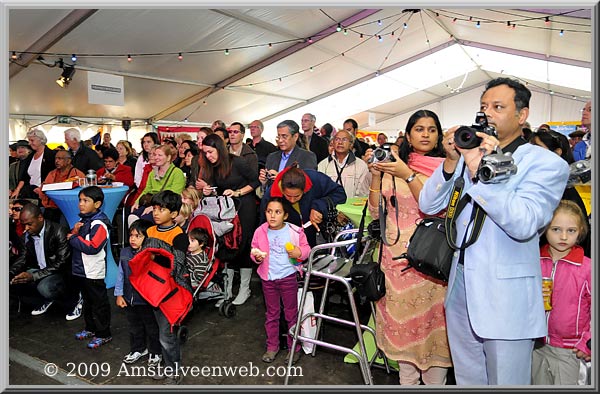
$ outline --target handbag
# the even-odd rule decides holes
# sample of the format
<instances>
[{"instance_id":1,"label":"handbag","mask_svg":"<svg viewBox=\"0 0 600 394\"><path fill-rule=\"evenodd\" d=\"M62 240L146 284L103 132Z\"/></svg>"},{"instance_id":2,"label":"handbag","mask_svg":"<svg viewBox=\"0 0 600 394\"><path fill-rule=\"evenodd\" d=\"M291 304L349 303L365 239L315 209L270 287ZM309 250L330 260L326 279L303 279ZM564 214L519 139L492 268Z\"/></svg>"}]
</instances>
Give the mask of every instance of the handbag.
<instances>
[{"instance_id":1,"label":"handbag","mask_svg":"<svg viewBox=\"0 0 600 394\"><path fill-rule=\"evenodd\" d=\"M360 295L364 296L368 301L377 301L386 295L385 276L384 271L382 271L378 262L371 262L364 264L357 264L353 265L350 271L350 275L352 281Z\"/></svg>"},{"instance_id":2,"label":"handbag","mask_svg":"<svg viewBox=\"0 0 600 394\"><path fill-rule=\"evenodd\" d=\"M340 226L338 222L338 211L334 202L330 197L324 197L327 204L327 211L323 218L322 222L319 226L322 239L320 243L328 243L333 242L334 238L337 233Z\"/></svg>"},{"instance_id":3,"label":"handbag","mask_svg":"<svg viewBox=\"0 0 600 394\"><path fill-rule=\"evenodd\" d=\"M307 338L315 339L317 330L316 325L316 319L313 315L309 318L304 320L300 328L300 335ZM301 316L307 315L307 314L315 312L314 305L314 299L312 291L307 291L306 296L304 307ZM312 343L302 341L302 348L306 354L311 354L315 345ZM299 307L303 289L299 288L297 293L297 297L298 307Z\"/></svg>"},{"instance_id":4,"label":"handbag","mask_svg":"<svg viewBox=\"0 0 600 394\"><path fill-rule=\"evenodd\" d=\"M408 260L408 266L401 271L413 268L422 273L436 279L447 282L449 277L454 251L447 242L445 222L445 218L435 217L426 217L421 219L409 241L407 252L400 256Z\"/></svg>"},{"instance_id":5,"label":"handbag","mask_svg":"<svg viewBox=\"0 0 600 394\"><path fill-rule=\"evenodd\" d=\"M201 212L212 220L217 221L228 221L233 220L236 215L236 209L234 201L232 197L220 195L221 196L207 196L203 197L200 203L200 208Z\"/></svg>"},{"instance_id":6,"label":"handbag","mask_svg":"<svg viewBox=\"0 0 600 394\"><path fill-rule=\"evenodd\" d=\"M154 195L154 193L146 193L142 195L141 195L138 200L139 206L142 206L147 207L152 205L151 201ZM173 167L175 166L171 167L164 181L162 186L158 192L162 192L164 189L175 167Z\"/></svg>"}]
</instances>

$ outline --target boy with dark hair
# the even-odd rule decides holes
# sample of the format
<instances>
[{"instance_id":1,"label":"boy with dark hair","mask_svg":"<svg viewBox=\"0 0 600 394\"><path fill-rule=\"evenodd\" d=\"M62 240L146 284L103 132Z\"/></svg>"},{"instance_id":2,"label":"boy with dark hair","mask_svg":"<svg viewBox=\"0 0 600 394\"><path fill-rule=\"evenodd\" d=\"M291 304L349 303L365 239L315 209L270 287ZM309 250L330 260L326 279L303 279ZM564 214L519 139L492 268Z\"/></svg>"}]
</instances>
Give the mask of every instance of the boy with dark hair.
<instances>
[{"instance_id":1,"label":"boy with dark hair","mask_svg":"<svg viewBox=\"0 0 600 394\"><path fill-rule=\"evenodd\" d=\"M175 281L192 293L189 277L189 273L185 264L185 256L189 243L188 237L180 226L175 221L182 204L181 195L169 190L164 190L154 195L151 200L153 218L156 225L151 227L147 230L148 238L144 243L144 248L156 246L156 238L172 247L171 251L165 248L174 255L174 265L172 275ZM180 344L177 334L161 309L155 307L154 312L159 329L159 336L163 352L163 361L166 367L177 368L181 365L181 357ZM153 379L162 379L167 378L167 384L180 384L183 377L179 372L170 376L162 375L155 375Z\"/></svg>"},{"instance_id":2,"label":"boy with dark hair","mask_svg":"<svg viewBox=\"0 0 600 394\"><path fill-rule=\"evenodd\" d=\"M108 236L110 228L110 221L104 212L99 211L105 198L103 192L98 186L91 186L82 189L79 193L79 207L81 220L75 224L72 230L66 235L72 248L72 272L81 289L83 300L83 314L85 322L85 329L75 334L78 340L92 338L87 347L91 349L97 348L111 341L112 339L110 328L111 314L105 281L106 269L106 249L108 242Z\"/></svg>"},{"instance_id":3,"label":"boy with dark hair","mask_svg":"<svg viewBox=\"0 0 600 394\"><path fill-rule=\"evenodd\" d=\"M152 197L151 204L153 211L152 213L155 225L149 228L147 232L149 237L160 239L171 245L176 249L186 253L189 243L188 238L182 228L176 224L175 219L178 215L181 208L182 202L181 195L169 190L165 190L156 194Z\"/></svg>"},{"instance_id":4,"label":"boy with dark hair","mask_svg":"<svg viewBox=\"0 0 600 394\"><path fill-rule=\"evenodd\" d=\"M162 358L161 353L161 345L159 339L159 329L154 314L153 308L138 292L132 285L130 280L131 270L129 263L141 249L144 241L147 237L147 230L153 223L143 219L138 219L129 227L129 247L122 249L120 256L119 269L114 291L116 298L116 305L121 308L125 308L129 325L130 351L122 360L126 363L133 363L149 353L148 366L155 366L159 364Z\"/></svg>"}]
</instances>

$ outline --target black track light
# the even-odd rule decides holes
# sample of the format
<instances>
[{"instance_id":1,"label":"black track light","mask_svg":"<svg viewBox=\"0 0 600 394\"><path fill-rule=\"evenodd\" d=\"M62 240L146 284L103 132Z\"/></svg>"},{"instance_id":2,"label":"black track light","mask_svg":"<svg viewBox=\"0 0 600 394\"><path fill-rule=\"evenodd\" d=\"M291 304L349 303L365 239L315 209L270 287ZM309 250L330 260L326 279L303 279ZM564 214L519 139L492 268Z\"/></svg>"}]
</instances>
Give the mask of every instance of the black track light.
<instances>
[{"instance_id":1,"label":"black track light","mask_svg":"<svg viewBox=\"0 0 600 394\"><path fill-rule=\"evenodd\" d=\"M65 65L61 59L58 64L59 64L59 67L63 69L61 76L56 80L56 83L62 88L66 88L70 83L75 72L75 67L71 65Z\"/></svg>"}]
</instances>

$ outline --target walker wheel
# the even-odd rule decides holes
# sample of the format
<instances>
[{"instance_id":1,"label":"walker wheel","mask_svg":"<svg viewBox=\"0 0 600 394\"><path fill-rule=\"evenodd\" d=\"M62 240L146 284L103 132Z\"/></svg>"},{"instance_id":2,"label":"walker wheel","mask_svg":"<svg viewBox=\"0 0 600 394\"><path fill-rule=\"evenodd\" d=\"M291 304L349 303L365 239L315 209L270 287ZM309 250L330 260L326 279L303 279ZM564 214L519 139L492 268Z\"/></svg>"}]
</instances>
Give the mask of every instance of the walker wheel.
<instances>
[{"instance_id":1,"label":"walker wheel","mask_svg":"<svg viewBox=\"0 0 600 394\"><path fill-rule=\"evenodd\" d=\"M236 314L236 306L230 302L224 302L221 307L220 310L221 314L227 318L231 318L235 316Z\"/></svg>"}]
</instances>

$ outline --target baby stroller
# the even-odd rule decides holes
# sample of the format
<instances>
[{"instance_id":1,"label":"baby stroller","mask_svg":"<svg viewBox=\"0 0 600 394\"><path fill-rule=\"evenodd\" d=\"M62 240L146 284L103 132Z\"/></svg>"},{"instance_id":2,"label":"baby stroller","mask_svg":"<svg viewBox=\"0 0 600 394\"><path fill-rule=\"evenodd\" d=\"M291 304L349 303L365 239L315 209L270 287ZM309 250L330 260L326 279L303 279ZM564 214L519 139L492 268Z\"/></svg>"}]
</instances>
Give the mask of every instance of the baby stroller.
<instances>
[{"instance_id":1,"label":"baby stroller","mask_svg":"<svg viewBox=\"0 0 600 394\"><path fill-rule=\"evenodd\" d=\"M194 302L202 301L223 300L219 308L219 312L224 316L231 319L236 313L236 306L232 304L230 299L226 299L227 295L225 291L228 281L233 280L225 274L225 265L216 256L219 244L211 221L209 217L200 213L190 221L188 228L188 232L195 228L203 228L208 234L209 239L204 249L205 256L202 256L205 260L201 267L188 267L194 292L193 295Z\"/></svg>"}]
</instances>

